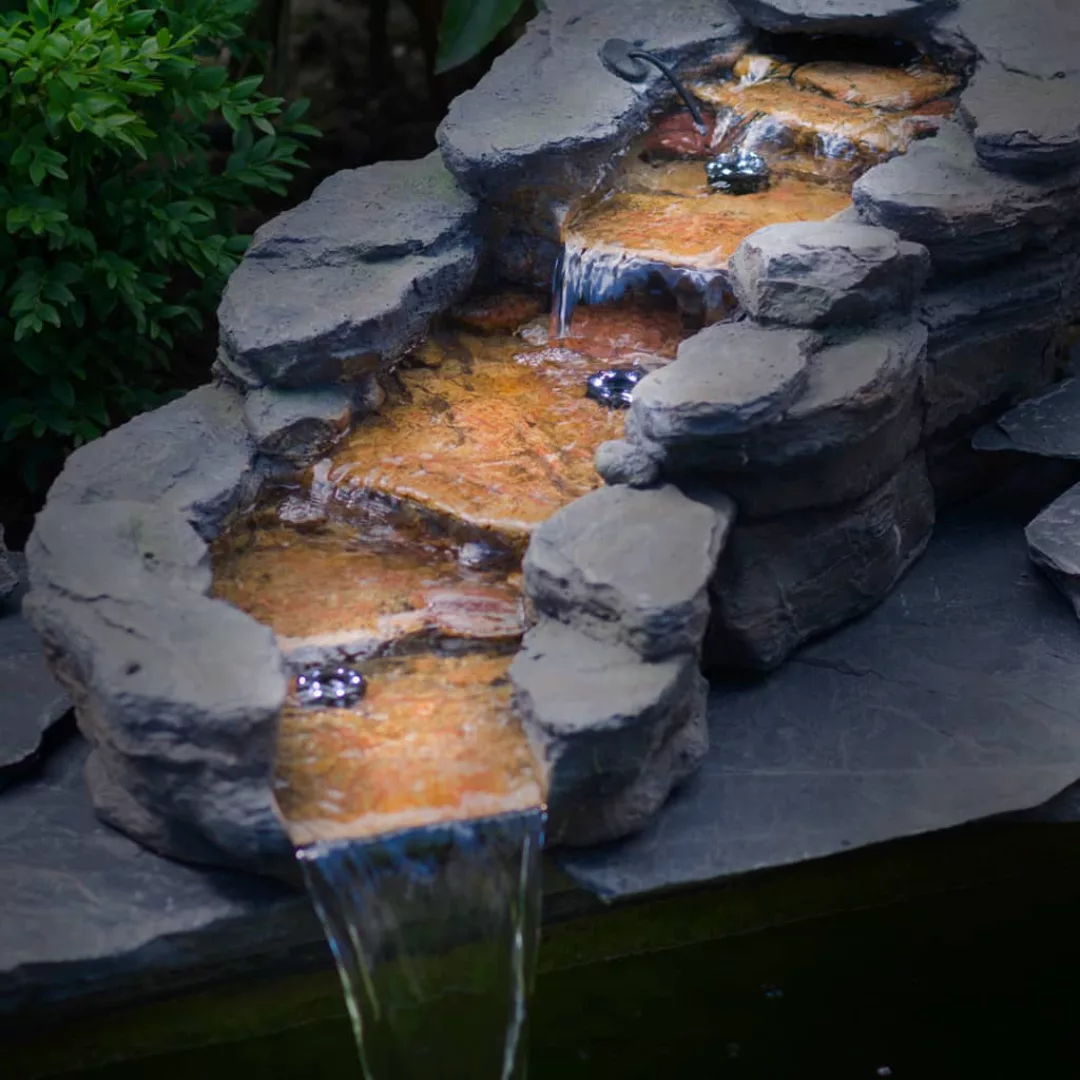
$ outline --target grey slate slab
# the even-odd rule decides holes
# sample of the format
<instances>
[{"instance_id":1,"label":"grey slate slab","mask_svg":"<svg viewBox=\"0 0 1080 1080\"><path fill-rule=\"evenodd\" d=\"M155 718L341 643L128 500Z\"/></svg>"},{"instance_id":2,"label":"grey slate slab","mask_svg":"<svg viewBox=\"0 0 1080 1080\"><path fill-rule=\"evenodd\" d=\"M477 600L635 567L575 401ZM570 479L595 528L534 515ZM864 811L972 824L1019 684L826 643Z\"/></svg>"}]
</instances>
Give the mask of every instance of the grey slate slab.
<instances>
[{"instance_id":1,"label":"grey slate slab","mask_svg":"<svg viewBox=\"0 0 1080 1080\"><path fill-rule=\"evenodd\" d=\"M95 819L82 773L88 746L76 735L46 760L41 775L0 795L0 1029L28 1015L83 995L131 997L167 984L170 988L253 966L271 966L314 945L324 951L321 932L305 895L268 879L232 872L210 872L162 859Z\"/></svg>"},{"instance_id":2,"label":"grey slate slab","mask_svg":"<svg viewBox=\"0 0 1080 1080\"><path fill-rule=\"evenodd\" d=\"M49 731L70 709L69 699L47 670L38 639L19 611L26 585L20 585L5 599L0 601L0 703L0 791L21 777L37 758ZM25 583L25 566L21 555L9 555L10 565Z\"/></svg>"},{"instance_id":3,"label":"grey slate slab","mask_svg":"<svg viewBox=\"0 0 1080 1080\"><path fill-rule=\"evenodd\" d=\"M1080 377L1074 376L1057 384L1041 395L1028 399L976 433L973 442L974 449L986 451L1008 450L1067 460L1080 460Z\"/></svg>"},{"instance_id":4,"label":"grey slate slab","mask_svg":"<svg viewBox=\"0 0 1080 1080\"><path fill-rule=\"evenodd\" d=\"M1080 616L1080 483L1067 491L1030 522L1025 531L1030 556L1034 562L1062 592Z\"/></svg>"},{"instance_id":5,"label":"grey slate slab","mask_svg":"<svg viewBox=\"0 0 1080 1080\"><path fill-rule=\"evenodd\" d=\"M1070 608L1029 562L1022 528L1035 510L1015 493L1001 501L967 509L944 521L923 560L875 613L801 652L772 678L752 686L714 688L710 701L711 749L699 774L682 789L648 830L622 843L561 855L560 863L580 885L609 897L698 882L829 855L859 846L946 828L988 816L1035 807L1056 796L1080 776L1080 629ZM1068 820L1068 805L1057 803L1052 820Z\"/></svg>"}]
</instances>

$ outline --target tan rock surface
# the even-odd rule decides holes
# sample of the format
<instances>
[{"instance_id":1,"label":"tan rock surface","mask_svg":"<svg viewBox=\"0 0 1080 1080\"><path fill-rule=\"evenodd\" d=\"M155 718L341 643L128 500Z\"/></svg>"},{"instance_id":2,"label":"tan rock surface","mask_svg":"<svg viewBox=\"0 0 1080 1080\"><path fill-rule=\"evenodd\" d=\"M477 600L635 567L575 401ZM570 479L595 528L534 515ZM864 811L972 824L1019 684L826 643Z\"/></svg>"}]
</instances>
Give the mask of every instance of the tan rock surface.
<instances>
[{"instance_id":1,"label":"tan rock surface","mask_svg":"<svg viewBox=\"0 0 1080 1080\"><path fill-rule=\"evenodd\" d=\"M400 371L400 385L380 414L361 423L334 453L327 480L340 502L361 502L372 498L415 508L420 516L433 518L462 540L489 538L522 553L532 529L562 506L600 485L592 460L599 443L621 435L623 417L584 397L587 377L605 361L551 346L533 347L513 338L482 338L463 334L447 343L429 341L418 353L419 366Z\"/></svg>"},{"instance_id":2,"label":"tan rock surface","mask_svg":"<svg viewBox=\"0 0 1080 1080\"><path fill-rule=\"evenodd\" d=\"M849 207L851 199L845 192L797 180L785 178L763 193L740 196L712 195L700 199L638 194L616 194L601 204L573 225L574 236L591 245L621 246L643 256L674 265L714 269L723 267L744 238L766 225L789 221L824 220Z\"/></svg>"},{"instance_id":3,"label":"tan rock surface","mask_svg":"<svg viewBox=\"0 0 1080 1080\"><path fill-rule=\"evenodd\" d=\"M507 674L511 656L468 655L455 657L428 654L372 662L365 671L369 681L366 697L353 708L317 710L288 705L279 736L275 794L296 845L344 837L355 838L441 821L458 820L523 809L542 803L544 796L537 765L510 704L511 690Z\"/></svg>"},{"instance_id":4,"label":"tan rock surface","mask_svg":"<svg viewBox=\"0 0 1080 1080\"><path fill-rule=\"evenodd\" d=\"M818 91L831 97L851 104L893 111L911 110L946 96L959 86L959 78L926 66L905 69L845 62L822 61L803 65L796 70L793 77L796 85Z\"/></svg>"}]
</instances>

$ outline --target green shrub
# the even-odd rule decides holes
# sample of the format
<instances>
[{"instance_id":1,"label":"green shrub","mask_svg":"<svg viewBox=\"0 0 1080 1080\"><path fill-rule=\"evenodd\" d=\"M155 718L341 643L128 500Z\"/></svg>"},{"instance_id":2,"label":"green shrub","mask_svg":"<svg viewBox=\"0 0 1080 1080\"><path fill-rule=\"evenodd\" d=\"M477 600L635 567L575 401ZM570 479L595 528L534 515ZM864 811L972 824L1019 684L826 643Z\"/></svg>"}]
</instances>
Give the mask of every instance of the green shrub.
<instances>
[{"instance_id":1,"label":"green shrub","mask_svg":"<svg viewBox=\"0 0 1080 1080\"><path fill-rule=\"evenodd\" d=\"M306 105L261 95L259 74L233 81L217 60L223 47L242 40L243 22L258 3L251 0L0 0L0 354L4 364L0 408L0 468L5 476L17 464L26 485L33 487L43 463L158 401L176 335L200 326L249 240L233 234L232 213L261 190L282 194L298 161L299 135L317 134L299 121ZM233 153L215 166L205 128L220 117L232 128Z\"/></svg>"}]
</instances>

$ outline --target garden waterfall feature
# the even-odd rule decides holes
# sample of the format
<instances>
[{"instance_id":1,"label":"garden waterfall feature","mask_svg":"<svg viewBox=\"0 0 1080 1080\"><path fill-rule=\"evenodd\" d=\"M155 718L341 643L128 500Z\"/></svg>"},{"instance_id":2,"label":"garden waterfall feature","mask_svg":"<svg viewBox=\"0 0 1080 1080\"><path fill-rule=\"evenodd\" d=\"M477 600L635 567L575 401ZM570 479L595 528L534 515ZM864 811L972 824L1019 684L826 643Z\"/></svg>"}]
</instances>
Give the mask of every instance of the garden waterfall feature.
<instances>
[{"instance_id":1,"label":"garden waterfall feature","mask_svg":"<svg viewBox=\"0 0 1080 1080\"><path fill-rule=\"evenodd\" d=\"M367 1077L523 1077L527 998L540 931L540 847L584 848L642 834L708 754L707 679L765 679L800 649L876 608L925 553L941 506L984 477L970 444L983 425L1062 378L1068 328L1080 315L1080 138L1004 131L1002 116L1051 92L977 48L979 0L962 0L947 21L939 4L684 0L666 4L551 3L478 86L455 101L429 157L339 173L259 231L224 294L215 382L77 452L55 487L28 549L33 584L26 607L95 747L87 775L99 815L149 846L181 859L295 878L297 859L336 958ZM660 75L631 86L600 63L604 41L634 35L677 71L704 116L700 127ZM101 615L96 592L60 563L74 536L124 562L109 579L123 603ZM184 677L164 676L153 642ZM147 449L164 423L169 451ZM880 20L835 11L882 8Z\"/></svg>"}]
</instances>

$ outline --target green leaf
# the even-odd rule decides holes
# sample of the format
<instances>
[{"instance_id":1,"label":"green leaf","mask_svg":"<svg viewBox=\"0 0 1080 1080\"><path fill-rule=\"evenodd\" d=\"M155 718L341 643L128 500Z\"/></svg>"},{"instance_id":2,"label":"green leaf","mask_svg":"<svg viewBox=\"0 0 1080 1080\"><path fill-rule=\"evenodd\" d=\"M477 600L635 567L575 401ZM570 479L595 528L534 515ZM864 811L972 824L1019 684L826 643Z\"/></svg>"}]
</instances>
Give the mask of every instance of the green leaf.
<instances>
[{"instance_id":1,"label":"green leaf","mask_svg":"<svg viewBox=\"0 0 1080 1080\"><path fill-rule=\"evenodd\" d=\"M123 23L123 32L132 36L136 36L145 32L154 18L154 10L135 11L127 15ZM155 40L154 47L157 44Z\"/></svg>"},{"instance_id":2,"label":"green leaf","mask_svg":"<svg viewBox=\"0 0 1080 1080\"><path fill-rule=\"evenodd\" d=\"M523 0L447 0L440 26L435 72L440 74L462 65L477 56L512 20L523 4Z\"/></svg>"},{"instance_id":3,"label":"green leaf","mask_svg":"<svg viewBox=\"0 0 1080 1080\"><path fill-rule=\"evenodd\" d=\"M292 102L285 110L281 118L283 124L289 126L300 120L306 114L310 107L310 100L305 98L301 98Z\"/></svg>"},{"instance_id":4,"label":"green leaf","mask_svg":"<svg viewBox=\"0 0 1080 1080\"><path fill-rule=\"evenodd\" d=\"M224 67L206 65L197 69L191 75L190 84L193 89L201 91L214 91L220 89L227 81L228 73Z\"/></svg>"},{"instance_id":5,"label":"green leaf","mask_svg":"<svg viewBox=\"0 0 1080 1080\"><path fill-rule=\"evenodd\" d=\"M50 385L52 396L58 400L61 404L70 409L75 403L75 392L73 387L66 379L60 378L55 378L51 380Z\"/></svg>"},{"instance_id":6,"label":"green leaf","mask_svg":"<svg viewBox=\"0 0 1080 1080\"><path fill-rule=\"evenodd\" d=\"M235 99L240 99L244 100L250 98L259 87L263 81L263 75L253 75L244 78L238 81L233 88L231 96Z\"/></svg>"},{"instance_id":7,"label":"green leaf","mask_svg":"<svg viewBox=\"0 0 1080 1080\"><path fill-rule=\"evenodd\" d=\"M3 435L3 441L10 441L19 431L31 426L34 422L36 418L33 413L22 412L14 415L7 421Z\"/></svg>"}]
</instances>

